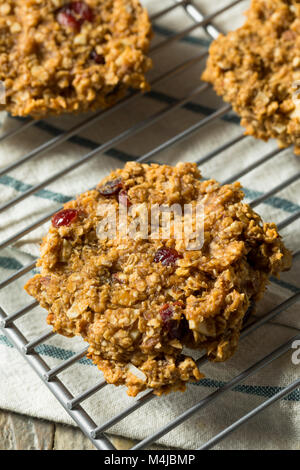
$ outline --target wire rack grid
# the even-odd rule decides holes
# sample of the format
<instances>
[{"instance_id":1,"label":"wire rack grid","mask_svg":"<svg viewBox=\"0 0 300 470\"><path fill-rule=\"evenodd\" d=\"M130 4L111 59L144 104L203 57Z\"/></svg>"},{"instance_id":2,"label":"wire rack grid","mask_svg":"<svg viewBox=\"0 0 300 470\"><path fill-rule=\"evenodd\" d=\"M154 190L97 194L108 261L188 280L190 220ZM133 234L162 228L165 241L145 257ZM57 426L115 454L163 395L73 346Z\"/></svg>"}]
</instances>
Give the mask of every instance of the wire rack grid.
<instances>
[{"instance_id":1,"label":"wire rack grid","mask_svg":"<svg viewBox=\"0 0 300 470\"><path fill-rule=\"evenodd\" d=\"M105 433L113 426L150 401L159 399L150 391L135 400L133 404L106 422L97 424L81 405L84 401L106 386L104 379L90 386L77 396L73 396L58 375L69 368L86 355L87 347L51 369L35 349L56 334L49 330L29 342L14 322L20 318L31 313L38 303L34 301L9 314L0 304L0 326L6 336L38 375L71 417L99 450L111 450L115 449ZM150 126L175 112L193 98L209 89L209 84L200 84L189 95L146 118L89 152L73 163L0 206L0 214L59 179L65 177L72 171L89 162L97 155L142 132ZM289 351L294 341L300 339L299 335L288 341L256 363L233 378L223 386L207 396L132 448L136 450L148 447L160 438L187 420L193 415L213 402L224 393L237 385ZM214 40L220 33L212 23L215 18L239 4L242 0L233 1L209 15L204 16L197 5L189 1L175 1L151 17L154 23L165 15L181 9L182 13L193 20L192 25L153 46L150 54L158 52L200 28L204 28L207 34ZM120 110L128 103L133 103L139 96L139 92L133 92L111 109L98 112L37 147L0 171L0 176L6 175L47 151L54 149L93 124L109 116L113 111ZM187 138L200 129L216 121L230 111L231 107L225 104L215 111L139 157L137 161L147 161L164 150ZM210 449L257 414L300 387L300 378L295 381L232 424L198 449ZM241 340L286 310L300 300L300 292L296 293L269 311L262 317L253 321L243 328ZM206 50L172 68L152 81L152 87L166 80L170 80L206 58L207 54ZM57 210L57 208L6 239L0 241L0 249L12 246L26 235L46 223ZM300 172L279 183L267 192L251 201L251 206L255 207L278 193L298 180L300 176ZM228 178L227 183L247 174L281 152L280 148L266 153L252 164ZM242 141L245 137L242 133L217 147L198 161L199 165L211 160L221 153ZM35 260L0 282L0 290L12 284L35 267ZM1 142L31 128L36 122L28 118L22 125L0 137ZM278 224L279 229L283 229L300 218L299 210ZM207 356L203 356L196 362L200 367L207 362ZM300 251L293 254L295 262L299 257Z\"/></svg>"}]
</instances>

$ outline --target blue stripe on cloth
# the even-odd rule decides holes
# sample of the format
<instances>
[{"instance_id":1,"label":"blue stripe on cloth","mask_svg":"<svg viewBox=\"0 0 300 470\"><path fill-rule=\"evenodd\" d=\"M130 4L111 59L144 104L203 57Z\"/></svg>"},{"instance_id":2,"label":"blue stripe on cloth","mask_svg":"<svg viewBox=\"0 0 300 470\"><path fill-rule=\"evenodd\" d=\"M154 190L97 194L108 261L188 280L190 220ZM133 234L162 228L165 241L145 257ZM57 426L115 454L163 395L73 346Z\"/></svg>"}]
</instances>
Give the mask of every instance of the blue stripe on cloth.
<instances>
[{"instance_id":1,"label":"blue stripe on cloth","mask_svg":"<svg viewBox=\"0 0 300 470\"><path fill-rule=\"evenodd\" d=\"M13 344L5 337L7 336L1 335L0 336L0 343L10 348L14 348Z\"/></svg>"},{"instance_id":2,"label":"blue stripe on cloth","mask_svg":"<svg viewBox=\"0 0 300 470\"><path fill-rule=\"evenodd\" d=\"M207 116L212 114L218 110L205 106L198 103L192 102L187 102L182 108L197 114L201 114ZM163 102L167 104L175 104L180 101L176 98L159 91L152 90L146 94L145 97L149 97L156 100L156 101ZM240 119L236 114L228 113L219 119L235 124L240 124Z\"/></svg>"},{"instance_id":3,"label":"blue stripe on cloth","mask_svg":"<svg viewBox=\"0 0 300 470\"><path fill-rule=\"evenodd\" d=\"M25 192L33 188L33 186L16 179L8 175L0 176L0 184L5 186L10 187L20 192ZM71 200L73 198L70 196L64 196L63 194L55 192L48 190L43 189L35 193L35 196L45 199L54 201L63 204Z\"/></svg>"},{"instance_id":4,"label":"blue stripe on cloth","mask_svg":"<svg viewBox=\"0 0 300 470\"><path fill-rule=\"evenodd\" d=\"M142 96L159 102L169 104L169 105L178 103L180 100L175 97L162 92L160 91L152 90ZM181 107L184 109L193 112L193 113L208 116L217 111L216 109L194 102L187 102ZM37 121L35 124L36 127L43 131L51 133L55 137L59 136L64 131L56 126L45 121ZM78 136L72 136L68 140L73 143L82 146L86 148L95 149L101 144L90 139ZM236 114L228 113L220 118L221 120L238 125L240 124L240 119ZM114 149L110 149L106 155L118 157L118 150ZM126 155L126 159L135 158L131 155L121 151L120 156L123 160ZM13 119L19 119L18 117Z\"/></svg>"},{"instance_id":5,"label":"blue stripe on cloth","mask_svg":"<svg viewBox=\"0 0 300 470\"><path fill-rule=\"evenodd\" d=\"M270 205L271 207L276 208L282 210L286 212L292 213L296 212L300 209L300 205L297 204L290 201L286 199L274 196L270 198L266 201L264 201L264 204ZM264 193L255 190L251 190L244 187L242 189L246 197L250 199L254 199L262 196Z\"/></svg>"},{"instance_id":6,"label":"blue stripe on cloth","mask_svg":"<svg viewBox=\"0 0 300 470\"><path fill-rule=\"evenodd\" d=\"M212 41L213 40L192 36L186 36L182 38L179 41L193 45L201 46L207 48L209 47ZM153 29L155 33L166 37L170 37L177 33L176 32L165 27L154 25Z\"/></svg>"},{"instance_id":7,"label":"blue stripe on cloth","mask_svg":"<svg viewBox=\"0 0 300 470\"><path fill-rule=\"evenodd\" d=\"M272 197L267 200L263 203L274 208L282 210L289 213L295 213L300 209L300 205L298 205L286 199L277 197ZM33 186L16 179L10 176L7 175L0 177L0 184L6 186L11 187L20 192L25 192L26 190L30 190ZM33 195L36 197L43 198L48 200L52 200L58 202L62 204L70 200L75 196L67 196L60 193L55 192L48 190L40 190ZM242 187L246 197L253 199L261 196L265 193L249 189ZM135 157L132 156L130 160L134 160ZM125 160L128 158L124 156Z\"/></svg>"},{"instance_id":8,"label":"blue stripe on cloth","mask_svg":"<svg viewBox=\"0 0 300 470\"><path fill-rule=\"evenodd\" d=\"M99 147L101 143L79 136L73 136L67 140L72 143L91 150L94 150ZM61 135L64 131L57 127L44 121L39 121L34 125L41 130L49 133L54 136ZM123 151L121 151L112 148L105 152L105 154L111 157L119 159L123 161L133 160L135 157Z\"/></svg>"},{"instance_id":9,"label":"blue stripe on cloth","mask_svg":"<svg viewBox=\"0 0 300 470\"><path fill-rule=\"evenodd\" d=\"M23 266L19 261L14 258L8 257L0 257L0 267L4 269L11 270L18 270L22 268Z\"/></svg>"},{"instance_id":10,"label":"blue stripe on cloth","mask_svg":"<svg viewBox=\"0 0 300 470\"><path fill-rule=\"evenodd\" d=\"M72 351L50 345L42 344L34 349L40 354L48 357L55 358L61 360L68 360L76 354ZM14 348L14 345L7 339L5 335L0 335L0 343L10 348ZM86 358L81 358L78 362L83 365L94 366L91 360Z\"/></svg>"},{"instance_id":11,"label":"blue stripe on cloth","mask_svg":"<svg viewBox=\"0 0 300 470\"><path fill-rule=\"evenodd\" d=\"M239 385L232 389L234 391L239 392L244 394L253 395L266 398L270 398L284 389L283 387L269 386L263 386L243 385ZM205 378L193 385L204 387L220 389L222 387L226 385L226 382L218 381L206 378ZM288 396L284 398L284 400L291 401L300 402L300 389L297 389Z\"/></svg>"},{"instance_id":12,"label":"blue stripe on cloth","mask_svg":"<svg viewBox=\"0 0 300 470\"><path fill-rule=\"evenodd\" d=\"M264 386L240 385L233 389L234 391L249 395L253 395L266 398L269 398L284 389L282 387ZM76 354L72 351L50 345L42 344L35 349L40 354L45 356L62 360L67 360ZM205 378L200 381L191 385L209 388L216 388L218 389L227 384L225 382L217 381L207 378ZM284 399L290 401L299 402L300 400L300 388ZM0 343L8 347L14 348L13 344L4 335L0 335ZM83 365L96 367L91 360L82 357L78 362Z\"/></svg>"},{"instance_id":13,"label":"blue stripe on cloth","mask_svg":"<svg viewBox=\"0 0 300 470\"><path fill-rule=\"evenodd\" d=\"M39 354L54 358L56 358L62 360L66 360L74 356L75 354L73 351L67 350L57 347L45 344L41 344L35 349ZM84 365L94 366L94 365L90 359L84 358L82 358L77 362Z\"/></svg>"},{"instance_id":14,"label":"blue stripe on cloth","mask_svg":"<svg viewBox=\"0 0 300 470\"><path fill-rule=\"evenodd\" d=\"M293 285L282 280L272 276L270 279L271 279L271 282L276 284L281 287L291 291L292 292L296 294L300 292L300 287Z\"/></svg>"}]
</instances>

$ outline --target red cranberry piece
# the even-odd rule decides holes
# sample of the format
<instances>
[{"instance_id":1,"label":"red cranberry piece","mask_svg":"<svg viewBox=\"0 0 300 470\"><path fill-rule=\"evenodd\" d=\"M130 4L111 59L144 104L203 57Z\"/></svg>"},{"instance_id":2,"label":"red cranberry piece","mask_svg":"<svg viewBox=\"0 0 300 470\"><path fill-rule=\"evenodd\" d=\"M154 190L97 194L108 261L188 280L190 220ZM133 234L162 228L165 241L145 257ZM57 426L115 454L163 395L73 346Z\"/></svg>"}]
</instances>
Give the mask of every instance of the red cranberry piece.
<instances>
[{"instance_id":1,"label":"red cranberry piece","mask_svg":"<svg viewBox=\"0 0 300 470\"><path fill-rule=\"evenodd\" d=\"M79 19L83 21L85 20L91 22L93 21L94 17L93 10L85 3L80 1L70 2L70 8L77 16L78 14Z\"/></svg>"},{"instance_id":2,"label":"red cranberry piece","mask_svg":"<svg viewBox=\"0 0 300 470\"><path fill-rule=\"evenodd\" d=\"M167 304L161 309L160 313L163 323L163 330L167 332L168 337L171 339L179 339L183 338L186 334L188 329L188 325L185 317L182 317L181 320L174 320L172 319L174 311L172 305Z\"/></svg>"},{"instance_id":3,"label":"red cranberry piece","mask_svg":"<svg viewBox=\"0 0 300 470\"><path fill-rule=\"evenodd\" d=\"M93 50L90 55L91 59L95 61L96 63L100 65L104 65L105 63L105 59L103 55L97 54L98 53L94 50Z\"/></svg>"},{"instance_id":4,"label":"red cranberry piece","mask_svg":"<svg viewBox=\"0 0 300 470\"><path fill-rule=\"evenodd\" d=\"M169 304L165 304L160 311L160 315L162 319L164 324L166 323L172 318L173 314L173 309Z\"/></svg>"},{"instance_id":5,"label":"red cranberry piece","mask_svg":"<svg viewBox=\"0 0 300 470\"><path fill-rule=\"evenodd\" d=\"M127 191L125 190L121 190L119 194L119 203L126 207L130 207L132 205L128 197Z\"/></svg>"},{"instance_id":6,"label":"red cranberry piece","mask_svg":"<svg viewBox=\"0 0 300 470\"><path fill-rule=\"evenodd\" d=\"M119 178L108 182L103 186L99 188L98 189L101 195L106 196L110 196L119 194L119 193L123 187L123 184L121 179Z\"/></svg>"},{"instance_id":7,"label":"red cranberry piece","mask_svg":"<svg viewBox=\"0 0 300 470\"><path fill-rule=\"evenodd\" d=\"M182 256L175 250L176 249L164 247L159 249L156 253L154 258L154 262L157 263L161 262L163 266L170 266L175 265L176 261Z\"/></svg>"},{"instance_id":8,"label":"red cranberry piece","mask_svg":"<svg viewBox=\"0 0 300 470\"><path fill-rule=\"evenodd\" d=\"M72 10L68 7L70 6L65 6L60 9L57 15L57 20L61 25L72 29L77 32L80 30L80 22L76 19L72 13Z\"/></svg>"},{"instance_id":9,"label":"red cranberry piece","mask_svg":"<svg viewBox=\"0 0 300 470\"><path fill-rule=\"evenodd\" d=\"M65 209L67 210L62 210L53 216L52 221L52 225L57 228L63 226L68 226L76 219L78 215L78 211L73 209Z\"/></svg>"},{"instance_id":10,"label":"red cranberry piece","mask_svg":"<svg viewBox=\"0 0 300 470\"><path fill-rule=\"evenodd\" d=\"M58 12L57 17L58 22L62 25L73 29L78 32L83 22L86 21L92 22L94 18L93 10L85 3L80 1L72 2L62 7Z\"/></svg>"}]
</instances>

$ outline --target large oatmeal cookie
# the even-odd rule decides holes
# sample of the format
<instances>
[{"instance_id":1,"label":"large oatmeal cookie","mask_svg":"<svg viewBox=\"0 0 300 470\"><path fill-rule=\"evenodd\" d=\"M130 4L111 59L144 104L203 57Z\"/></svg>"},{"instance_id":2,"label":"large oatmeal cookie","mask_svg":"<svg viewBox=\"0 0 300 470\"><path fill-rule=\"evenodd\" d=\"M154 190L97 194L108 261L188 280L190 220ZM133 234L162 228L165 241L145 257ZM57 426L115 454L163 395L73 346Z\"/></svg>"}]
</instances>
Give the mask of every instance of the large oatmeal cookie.
<instances>
[{"instance_id":1,"label":"large oatmeal cookie","mask_svg":"<svg viewBox=\"0 0 300 470\"><path fill-rule=\"evenodd\" d=\"M186 355L184 347L207 351L210 360L223 361L229 358L236 349L244 317L250 304L262 297L269 277L291 267L291 255L284 246L274 224L263 224L259 216L246 204L242 203L243 194L239 183L222 186L214 180L202 181L195 163L179 163L176 167L129 163L121 170L114 171L95 189L66 204L63 210L53 217L51 227L41 246L41 259L37 262L42 271L28 282L24 288L48 311L48 321L58 333L68 336L81 335L89 344L89 356L103 372L107 381L116 385L126 384L130 396L152 387L157 395L174 390L184 390L187 382L201 379L203 375L199 372L194 359ZM105 203L115 209L118 215L128 209L127 222L131 224L143 206L148 212L152 206L177 204L180 208L189 203L195 206L198 201L203 202L205 223L202 249L193 250L186 249L186 240L175 236L172 229L169 239L154 237L133 237L131 232L126 238L102 237L106 212Z\"/></svg>"},{"instance_id":2,"label":"large oatmeal cookie","mask_svg":"<svg viewBox=\"0 0 300 470\"><path fill-rule=\"evenodd\" d=\"M234 110L241 116L241 123L246 129L246 134L265 140L272 138L277 139L279 146L284 148L292 144L295 146L295 153L300 155L300 101L294 97L296 83L300 78L300 3L295 0L253 0L247 15L247 19L243 27L226 35L220 35L211 46L207 67L202 77L206 81L212 83L217 93L233 105Z\"/></svg>"},{"instance_id":3,"label":"large oatmeal cookie","mask_svg":"<svg viewBox=\"0 0 300 470\"><path fill-rule=\"evenodd\" d=\"M50 114L55 114L87 111L110 106L123 96L129 87L143 90L147 88L145 73L151 66L151 61L146 55L151 35L151 28L147 12L141 6L138 0L89 0L69 2L62 0L0 0L0 80L4 83L6 91L6 104L1 104L0 109L5 109L13 115L40 117Z\"/></svg>"}]
</instances>

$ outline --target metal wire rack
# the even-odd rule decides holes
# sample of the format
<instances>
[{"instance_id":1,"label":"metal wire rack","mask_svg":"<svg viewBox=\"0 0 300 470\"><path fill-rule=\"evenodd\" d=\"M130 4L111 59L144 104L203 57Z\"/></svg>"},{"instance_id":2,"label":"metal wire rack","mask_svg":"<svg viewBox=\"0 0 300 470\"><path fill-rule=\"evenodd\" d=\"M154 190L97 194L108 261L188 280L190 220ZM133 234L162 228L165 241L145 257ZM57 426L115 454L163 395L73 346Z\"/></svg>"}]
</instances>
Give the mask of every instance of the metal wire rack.
<instances>
[{"instance_id":1,"label":"metal wire rack","mask_svg":"<svg viewBox=\"0 0 300 470\"><path fill-rule=\"evenodd\" d=\"M51 369L35 349L56 334L50 330L29 342L14 322L21 317L29 314L38 305L35 301L8 315L0 305L0 326L6 336L30 365L85 434L99 450L111 450L115 449L105 434L112 426L124 419L130 414L152 400L159 400L151 391L136 399L133 404L106 422L97 424L82 407L81 403L106 386L104 379L88 388L77 396L73 396L58 375L85 356L87 348L83 350ZM201 84L183 99L169 105L164 109L143 120L89 152L65 168L57 172L11 200L0 206L1 213L83 165L91 161L94 157L146 129L183 106L194 97L204 92L209 88L209 84ZM280 357L288 351L295 339L300 339L299 334L238 375L214 392L210 394L157 431L133 447L134 450L145 448L181 424L197 412L216 400L220 396ZM208 16L204 16L196 5L189 1L174 0L171 4L151 17L154 22L177 9L192 18L193 24L187 28L163 40L151 48L151 54L160 51L199 28L204 28L211 38L216 38L219 32L212 22L219 15L239 4L242 0L233 1ZM133 92L111 109L97 112L66 131L37 147L0 171L1 177L47 151L52 150L95 123L106 118L113 112L122 108L128 103L132 104L139 96L139 92ZM229 105L222 105L219 109L146 153L138 158L139 162L148 160L162 151L185 139L200 129L228 113L231 109ZM300 387L300 378L282 390L221 432L204 445L199 450L211 448L255 415ZM300 293L296 293L242 330L241 340L268 322L300 300ZM164 81L169 80L192 67L207 57L207 51L201 53L164 73L151 82L152 87ZM56 209L8 238L0 242L0 250L10 246L49 220ZM294 183L300 176L299 172L250 202L255 207ZM237 179L258 167L281 152L279 148L268 153L241 171L231 176L226 183ZM202 164L214 158L225 150L231 148L245 138L242 133L201 158L197 163ZM11 284L34 268L35 260L0 282L0 291ZM34 120L28 119L22 125L0 137L1 142L36 125ZM299 210L278 224L281 230L300 218ZM196 362L200 366L208 361L204 355ZM299 259L300 250L293 255L295 260Z\"/></svg>"}]
</instances>

